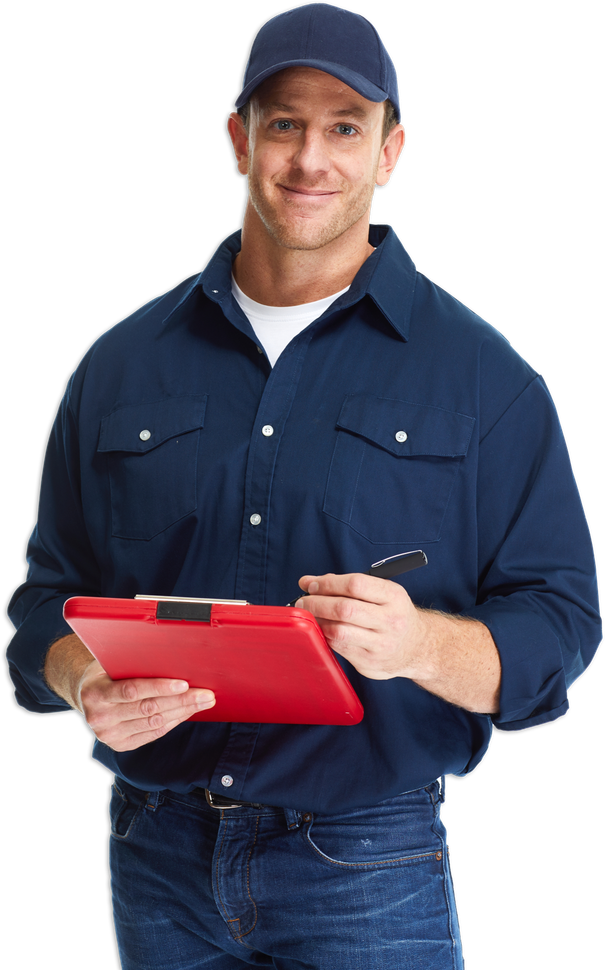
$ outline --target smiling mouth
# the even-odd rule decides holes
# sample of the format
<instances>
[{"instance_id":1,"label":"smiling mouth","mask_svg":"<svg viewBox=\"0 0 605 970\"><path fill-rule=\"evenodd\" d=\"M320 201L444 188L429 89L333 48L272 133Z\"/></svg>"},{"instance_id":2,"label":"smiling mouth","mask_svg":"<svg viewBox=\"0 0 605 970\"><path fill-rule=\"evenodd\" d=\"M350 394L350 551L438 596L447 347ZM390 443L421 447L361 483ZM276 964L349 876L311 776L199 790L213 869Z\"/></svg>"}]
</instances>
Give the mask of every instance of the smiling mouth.
<instances>
[{"instance_id":1,"label":"smiling mouth","mask_svg":"<svg viewBox=\"0 0 605 970\"><path fill-rule=\"evenodd\" d=\"M308 198L311 200L323 198L336 195L337 194L336 190L327 190L309 189L302 187L290 187L286 185L280 184L280 188L291 194Z\"/></svg>"}]
</instances>

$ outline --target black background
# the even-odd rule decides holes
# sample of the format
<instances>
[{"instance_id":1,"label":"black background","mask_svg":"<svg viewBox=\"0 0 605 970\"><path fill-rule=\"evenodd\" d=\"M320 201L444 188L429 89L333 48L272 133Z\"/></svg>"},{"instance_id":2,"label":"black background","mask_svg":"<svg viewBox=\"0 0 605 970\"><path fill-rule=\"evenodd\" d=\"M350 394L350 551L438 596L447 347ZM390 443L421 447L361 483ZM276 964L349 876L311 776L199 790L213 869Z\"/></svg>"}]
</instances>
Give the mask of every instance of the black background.
<instances>
[{"instance_id":1,"label":"black background","mask_svg":"<svg viewBox=\"0 0 605 970\"><path fill-rule=\"evenodd\" d=\"M52 421L70 374L94 339L133 310L202 268L222 239L242 223L247 181L238 175L226 129L254 33L280 6L192 15L177 5L159 15L104 12L68 20L53 10L15 32L19 66L10 84L10 178L4 182L8 224L5 349L9 508L6 598L25 577L25 544L35 521L42 457ZM378 189L372 221L392 224L420 269L499 328L547 380L560 411L595 540L601 535L600 487L595 457L601 418L592 198L592 160L583 71L569 71L569 50L574 48L574 23L534 24L492 14L489 23L461 14L392 17L393 5L375 2L367 13L380 29L399 68L408 145L389 188ZM591 670L571 689L572 711L553 724L516 734L496 734L484 762L466 779L450 778L444 816L449 831L469 970L509 966L559 967L589 948L596 913L586 889L587 874L598 857L600 770L596 670ZM5 767L9 831L18 848L10 877L15 914L29 919L22 958L26 965L59 954L65 967L117 967L108 889L106 812L111 778L90 756L92 736L78 714L40 717L17 708L6 676Z\"/></svg>"}]
</instances>

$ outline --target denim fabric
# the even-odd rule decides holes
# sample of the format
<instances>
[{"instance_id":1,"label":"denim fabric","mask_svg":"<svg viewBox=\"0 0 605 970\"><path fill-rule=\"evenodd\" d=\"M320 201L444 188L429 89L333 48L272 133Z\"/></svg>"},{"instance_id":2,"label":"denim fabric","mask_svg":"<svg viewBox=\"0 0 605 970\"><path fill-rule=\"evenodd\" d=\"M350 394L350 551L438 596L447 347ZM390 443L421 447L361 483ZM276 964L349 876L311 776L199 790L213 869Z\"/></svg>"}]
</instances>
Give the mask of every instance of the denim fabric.
<instances>
[{"instance_id":1,"label":"denim fabric","mask_svg":"<svg viewBox=\"0 0 605 970\"><path fill-rule=\"evenodd\" d=\"M249 966L275 967L279 970L462 970L463 960L444 829L440 819L440 783L383 801L374 807L330 815L270 807L217 810L207 806L202 790L183 794L168 791L145 793L116 778L111 801L111 865L115 923L123 970L229 970Z\"/></svg>"}]
</instances>

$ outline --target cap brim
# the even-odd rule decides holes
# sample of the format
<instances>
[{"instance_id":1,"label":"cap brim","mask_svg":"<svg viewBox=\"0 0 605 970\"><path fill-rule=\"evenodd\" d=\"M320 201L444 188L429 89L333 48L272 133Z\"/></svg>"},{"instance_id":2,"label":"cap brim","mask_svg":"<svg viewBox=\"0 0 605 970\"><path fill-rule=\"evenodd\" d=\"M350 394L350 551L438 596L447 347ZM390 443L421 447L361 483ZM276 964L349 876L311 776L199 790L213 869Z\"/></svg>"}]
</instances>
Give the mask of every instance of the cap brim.
<instances>
[{"instance_id":1,"label":"cap brim","mask_svg":"<svg viewBox=\"0 0 605 970\"><path fill-rule=\"evenodd\" d=\"M294 59L277 64L257 75L245 86L235 103L236 108L240 108L249 101L251 95L258 86L269 77L282 70L292 67L301 66L313 68L334 76L350 87L363 97L372 102L383 102L388 98L388 94L383 90L355 72L339 64L318 60Z\"/></svg>"}]
</instances>

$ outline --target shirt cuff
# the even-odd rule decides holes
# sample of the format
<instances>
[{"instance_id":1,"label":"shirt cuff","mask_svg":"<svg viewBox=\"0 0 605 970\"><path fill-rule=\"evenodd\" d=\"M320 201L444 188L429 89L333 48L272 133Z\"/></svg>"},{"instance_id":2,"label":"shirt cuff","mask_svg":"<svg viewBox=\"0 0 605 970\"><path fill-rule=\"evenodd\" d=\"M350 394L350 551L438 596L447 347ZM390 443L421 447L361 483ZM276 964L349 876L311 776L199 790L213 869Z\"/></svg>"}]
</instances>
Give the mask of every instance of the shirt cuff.
<instances>
[{"instance_id":1,"label":"shirt cuff","mask_svg":"<svg viewBox=\"0 0 605 970\"><path fill-rule=\"evenodd\" d=\"M490 630L500 656L502 668L499 713L491 717L495 727L504 730L519 730L553 720L564 714L568 708L566 679L559 639L548 624L537 614L528 609L513 606L506 597L499 601L493 600L467 611L464 615L479 620Z\"/></svg>"},{"instance_id":2,"label":"shirt cuff","mask_svg":"<svg viewBox=\"0 0 605 970\"><path fill-rule=\"evenodd\" d=\"M17 631L10 644L7 653L10 674L15 688L15 695L19 704L28 710L37 713L57 712L72 709L67 703L48 687L45 681L43 671L46 655L51 644L58 639L74 632L63 618L63 606L69 595L47 601L29 614Z\"/></svg>"}]
</instances>

